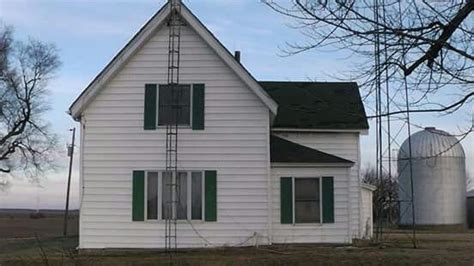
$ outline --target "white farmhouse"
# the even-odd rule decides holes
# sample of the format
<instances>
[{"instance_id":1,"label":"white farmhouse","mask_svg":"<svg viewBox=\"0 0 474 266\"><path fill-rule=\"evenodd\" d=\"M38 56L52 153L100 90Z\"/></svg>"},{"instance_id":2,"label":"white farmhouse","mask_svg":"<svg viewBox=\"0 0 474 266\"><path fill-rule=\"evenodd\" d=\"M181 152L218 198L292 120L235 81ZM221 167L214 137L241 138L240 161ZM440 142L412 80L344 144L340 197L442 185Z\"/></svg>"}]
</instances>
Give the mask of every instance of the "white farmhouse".
<instances>
[{"instance_id":1,"label":"white farmhouse","mask_svg":"<svg viewBox=\"0 0 474 266\"><path fill-rule=\"evenodd\" d=\"M179 117L178 170L178 181L181 192L178 197L176 239L178 248L261 245L288 243L351 243L352 239L372 234L364 217L364 207L371 208L370 203L362 204L362 187L360 183L360 135L367 132L368 126L357 83L284 82L258 82L184 5L180 13L185 23L181 30L180 80L182 94L181 103L186 111ZM165 241L166 200L169 196L163 185L171 176L165 170L165 125L171 121L169 107L169 89L167 85L169 26L167 22L171 10L167 4L151 18L79 96L70 107L70 114L81 125L80 146L80 249L121 248L164 248Z\"/></svg>"}]
</instances>

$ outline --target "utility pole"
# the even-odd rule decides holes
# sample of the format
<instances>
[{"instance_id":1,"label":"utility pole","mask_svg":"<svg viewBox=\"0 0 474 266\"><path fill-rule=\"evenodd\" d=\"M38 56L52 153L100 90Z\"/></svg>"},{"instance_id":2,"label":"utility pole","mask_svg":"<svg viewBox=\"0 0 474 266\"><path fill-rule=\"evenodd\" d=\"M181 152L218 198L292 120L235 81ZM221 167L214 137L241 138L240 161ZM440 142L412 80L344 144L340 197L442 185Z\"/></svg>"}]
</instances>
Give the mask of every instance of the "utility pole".
<instances>
[{"instance_id":1,"label":"utility pole","mask_svg":"<svg viewBox=\"0 0 474 266\"><path fill-rule=\"evenodd\" d=\"M64 221L64 228L63 235L66 236L67 234L68 217L69 205L70 187L72 170L73 158L74 153L75 133L75 128L70 129L71 132L72 130L72 142L67 148L68 155L70 159L69 164L68 181L67 185L66 200L65 210Z\"/></svg>"}]
</instances>

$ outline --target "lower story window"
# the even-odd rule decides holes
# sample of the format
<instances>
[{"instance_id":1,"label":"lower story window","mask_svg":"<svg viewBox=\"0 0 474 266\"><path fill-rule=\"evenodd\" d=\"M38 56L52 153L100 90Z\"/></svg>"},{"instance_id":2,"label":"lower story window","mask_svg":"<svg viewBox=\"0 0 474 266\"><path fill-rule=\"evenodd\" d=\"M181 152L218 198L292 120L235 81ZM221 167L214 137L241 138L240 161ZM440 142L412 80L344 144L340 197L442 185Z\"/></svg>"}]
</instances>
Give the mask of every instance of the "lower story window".
<instances>
[{"instance_id":1,"label":"lower story window","mask_svg":"<svg viewBox=\"0 0 474 266\"><path fill-rule=\"evenodd\" d=\"M294 207L295 205L294 214L294 219L295 223L321 223L321 199L320 178L294 178Z\"/></svg>"},{"instance_id":2,"label":"lower story window","mask_svg":"<svg viewBox=\"0 0 474 266\"><path fill-rule=\"evenodd\" d=\"M147 215L147 219L157 219L158 215L158 173L156 172L149 172L147 176L147 211L148 209Z\"/></svg>"},{"instance_id":3,"label":"lower story window","mask_svg":"<svg viewBox=\"0 0 474 266\"><path fill-rule=\"evenodd\" d=\"M179 220L202 220L203 216L203 192L204 188L202 171L179 171L175 177L175 172L165 171L159 172L149 171L147 174L147 209L146 211L148 220L157 220L159 216L161 220L173 218L172 205L174 201L176 205L176 218ZM176 193L173 193L174 187L176 183Z\"/></svg>"}]
</instances>

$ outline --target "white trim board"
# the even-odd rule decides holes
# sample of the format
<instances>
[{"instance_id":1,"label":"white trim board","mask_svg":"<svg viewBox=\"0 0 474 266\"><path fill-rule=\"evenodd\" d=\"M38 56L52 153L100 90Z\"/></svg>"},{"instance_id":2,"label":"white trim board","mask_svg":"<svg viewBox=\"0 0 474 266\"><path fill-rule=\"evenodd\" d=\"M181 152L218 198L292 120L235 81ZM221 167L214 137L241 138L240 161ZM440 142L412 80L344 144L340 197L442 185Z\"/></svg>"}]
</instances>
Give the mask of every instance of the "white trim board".
<instances>
[{"instance_id":1,"label":"white trim board","mask_svg":"<svg viewBox=\"0 0 474 266\"><path fill-rule=\"evenodd\" d=\"M362 135L368 135L368 129L322 129L296 128L271 128L272 133L273 132L312 132L333 133L358 133Z\"/></svg>"},{"instance_id":2,"label":"white trim board","mask_svg":"<svg viewBox=\"0 0 474 266\"><path fill-rule=\"evenodd\" d=\"M271 168L347 168L351 167L355 164L353 163L271 163Z\"/></svg>"},{"instance_id":3,"label":"white trim board","mask_svg":"<svg viewBox=\"0 0 474 266\"><path fill-rule=\"evenodd\" d=\"M70 114L75 120L79 120L82 113L98 94L103 87L118 73L128 61L153 35L165 22L170 12L169 4L167 2L138 32L118 53L111 61L95 78L71 105L69 109ZM181 14L184 20L216 53L227 65L256 95L270 110L273 114L277 114L278 105L263 89L254 78L240 63L236 61L232 55L183 3L182 5Z\"/></svg>"}]
</instances>

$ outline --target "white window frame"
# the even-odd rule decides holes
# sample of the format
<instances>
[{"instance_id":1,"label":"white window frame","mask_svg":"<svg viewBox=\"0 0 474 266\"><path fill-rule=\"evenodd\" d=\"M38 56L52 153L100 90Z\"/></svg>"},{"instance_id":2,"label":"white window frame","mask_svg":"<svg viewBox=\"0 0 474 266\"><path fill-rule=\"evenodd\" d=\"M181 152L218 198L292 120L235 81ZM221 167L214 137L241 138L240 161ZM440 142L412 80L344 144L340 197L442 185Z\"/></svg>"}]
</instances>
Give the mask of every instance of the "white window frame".
<instances>
[{"instance_id":1,"label":"white window frame","mask_svg":"<svg viewBox=\"0 0 474 266\"><path fill-rule=\"evenodd\" d=\"M184 86L189 86L190 88L190 108L189 113L190 111L189 117L190 117L189 121L189 125L178 125L179 128L192 128L193 122L193 94L194 88L193 84L190 84L187 83L183 84L178 84ZM160 86L165 86L169 84L158 84L157 87L156 107L156 119L155 123L157 128L164 128L167 126L165 125L160 125L159 122L159 112L160 104L159 106L160 92Z\"/></svg>"},{"instance_id":2,"label":"white window frame","mask_svg":"<svg viewBox=\"0 0 474 266\"><path fill-rule=\"evenodd\" d=\"M197 222L201 222L205 221L205 170L180 170L177 172L186 172L187 194L187 219L178 219L177 222L184 221ZM145 170L145 184L144 195L145 199L144 203L145 211L145 221L152 222L163 222L166 220L162 218L163 189L164 189L162 180L163 174L167 170ZM158 193L157 219L148 219L148 172L154 172L158 173ZM192 219L192 197L191 199L192 191L192 172L201 172L201 219Z\"/></svg>"},{"instance_id":3,"label":"white window frame","mask_svg":"<svg viewBox=\"0 0 474 266\"><path fill-rule=\"evenodd\" d=\"M322 177L320 176L314 177L316 176L299 176L297 177L292 177L292 203L293 207L292 209L293 221L293 225L321 225L323 224L323 220L322 191ZM319 218L319 222L301 223L297 223L296 220L296 197L295 180L297 179L317 179L319 184L319 210L320 214Z\"/></svg>"}]
</instances>

